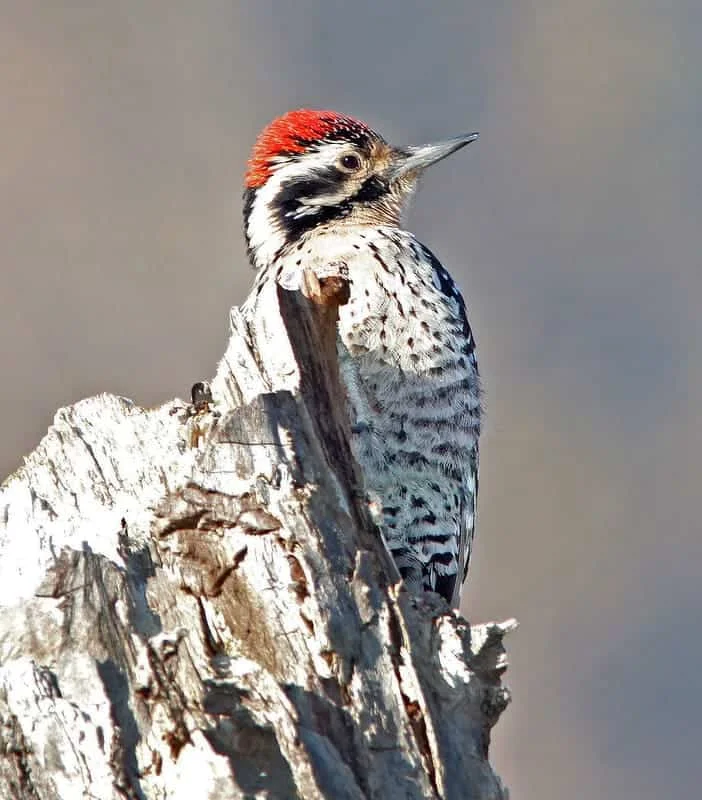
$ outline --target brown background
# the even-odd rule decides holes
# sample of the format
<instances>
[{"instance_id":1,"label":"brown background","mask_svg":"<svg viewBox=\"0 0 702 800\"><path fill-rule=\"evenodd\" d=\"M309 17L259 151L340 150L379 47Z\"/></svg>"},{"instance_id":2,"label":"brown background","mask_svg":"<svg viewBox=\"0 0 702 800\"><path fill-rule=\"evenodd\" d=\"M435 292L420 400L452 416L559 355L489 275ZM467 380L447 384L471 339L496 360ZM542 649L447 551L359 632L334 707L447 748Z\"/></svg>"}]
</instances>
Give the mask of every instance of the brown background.
<instances>
[{"instance_id":1,"label":"brown background","mask_svg":"<svg viewBox=\"0 0 702 800\"><path fill-rule=\"evenodd\" d=\"M611 798L638 800L695 796L699 791L702 535L699 520L702 371L699 308L702 284L699 127L702 90L702 7L697 0L533 0L495 3L309 0L274 2L96 0L91 3L12 1L3 3L0 27L0 475L9 474L43 435L56 408L100 391L119 392L147 405L186 395L193 380L211 375L226 340L228 306L241 301L253 277L243 255L240 218L240 177L255 134L270 118L293 106L331 107L364 118L397 143L419 142L478 128L482 139L428 176L412 211L411 226L455 274L468 297L487 391L478 539L464 610L473 620L517 615L523 626L510 640L513 706L494 734L494 760L518 799Z\"/></svg>"}]
</instances>

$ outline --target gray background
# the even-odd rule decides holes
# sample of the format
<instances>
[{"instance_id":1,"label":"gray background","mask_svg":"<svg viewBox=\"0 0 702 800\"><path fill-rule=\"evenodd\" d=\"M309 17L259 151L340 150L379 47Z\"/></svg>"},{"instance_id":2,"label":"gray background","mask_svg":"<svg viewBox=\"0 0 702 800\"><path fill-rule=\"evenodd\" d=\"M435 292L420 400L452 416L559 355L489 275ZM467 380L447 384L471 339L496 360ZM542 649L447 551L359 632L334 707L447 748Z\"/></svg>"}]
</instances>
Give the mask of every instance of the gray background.
<instances>
[{"instance_id":1,"label":"gray background","mask_svg":"<svg viewBox=\"0 0 702 800\"><path fill-rule=\"evenodd\" d=\"M428 175L411 213L411 226L455 274L468 299L487 391L478 538L463 611L473 620L518 616L523 627L509 640L514 703L494 733L493 758L517 799L610 798L646 800L699 794L702 534L698 522L701 372L700 137L702 82L702 7L697 0L533 0L493 3L308 0L274 2L97 0L91 3L15 1L4 5L0 30L0 256L0 475L9 474L43 435L56 408L100 391L119 392L147 405L186 395L193 380L211 375L225 344L228 305L241 301L252 279L243 251L240 217L241 174L256 133L275 115L296 106L330 107L361 117L398 143L416 143L477 128L482 139Z\"/></svg>"}]
</instances>

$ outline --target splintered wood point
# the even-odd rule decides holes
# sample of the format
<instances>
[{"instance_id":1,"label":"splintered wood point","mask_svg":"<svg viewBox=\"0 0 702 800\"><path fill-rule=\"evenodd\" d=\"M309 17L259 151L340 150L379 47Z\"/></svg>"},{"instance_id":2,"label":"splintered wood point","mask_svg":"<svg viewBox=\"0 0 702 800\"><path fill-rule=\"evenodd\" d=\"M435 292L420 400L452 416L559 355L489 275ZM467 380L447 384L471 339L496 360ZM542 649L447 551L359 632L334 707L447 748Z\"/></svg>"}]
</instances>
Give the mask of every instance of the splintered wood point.
<instances>
[{"instance_id":1,"label":"splintered wood point","mask_svg":"<svg viewBox=\"0 0 702 800\"><path fill-rule=\"evenodd\" d=\"M303 295L311 301L317 304L330 307L344 305L348 302L350 295L350 282L346 265L342 263L330 265L324 273L319 270L314 270L310 268L304 269L302 274L301 289Z\"/></svg>"}]
</instances>

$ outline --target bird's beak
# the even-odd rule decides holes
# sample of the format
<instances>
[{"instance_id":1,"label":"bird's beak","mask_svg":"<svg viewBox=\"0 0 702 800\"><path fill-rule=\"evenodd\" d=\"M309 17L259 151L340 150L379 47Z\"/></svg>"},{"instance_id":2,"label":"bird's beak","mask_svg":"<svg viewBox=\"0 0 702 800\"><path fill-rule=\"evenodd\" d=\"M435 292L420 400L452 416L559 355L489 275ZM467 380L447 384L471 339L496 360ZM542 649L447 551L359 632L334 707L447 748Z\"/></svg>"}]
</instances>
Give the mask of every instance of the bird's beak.
<instances>
[{"instance_id":1,"label":"bird's beak","mask_svg":"<svg viewBox=\"0 0 702 800\"><path fill-rule=\"evenodd\" d=\"M479 134L475 133L466 134L439 142L420 146L412 146L396 151L394 162L390 169L390 180L393 181L410 174L417 174L426 168L438 162L477 139Z\"/></svg>"}]
</instances>

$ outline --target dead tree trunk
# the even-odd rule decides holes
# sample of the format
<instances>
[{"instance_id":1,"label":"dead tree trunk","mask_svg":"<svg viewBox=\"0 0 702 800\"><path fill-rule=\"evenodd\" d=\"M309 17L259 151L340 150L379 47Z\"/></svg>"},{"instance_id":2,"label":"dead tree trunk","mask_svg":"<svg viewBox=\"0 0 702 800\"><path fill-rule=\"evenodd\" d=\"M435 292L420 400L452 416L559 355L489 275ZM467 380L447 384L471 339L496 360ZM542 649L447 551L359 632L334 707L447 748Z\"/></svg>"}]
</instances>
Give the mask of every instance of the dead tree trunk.
<instances>
[{"instance_id":1,"label":"dead tree trunk","mask_svg":"<svg viewBox=\"0 0 702 800\"><path fill-rule=\"evenodd\" d=\"M175 401L153 410L140 409L124 398L102 395L59 411L46 437L0 492L0 797L45 800L81 798L273 798L280 799L505 798L506 792L487 761L490 731L509 698L499 679L506 666L501 637L514 623L471 626L437 599L407 595L364 507L359 472L351 454L336 359L335 326L337 308L348 289L343 278L307 279L304 294L277 289L280 318L247 320L234 308L230 343L212 386L213 402L201 386L193 405Z\"/></svg>"}]
</instances>

